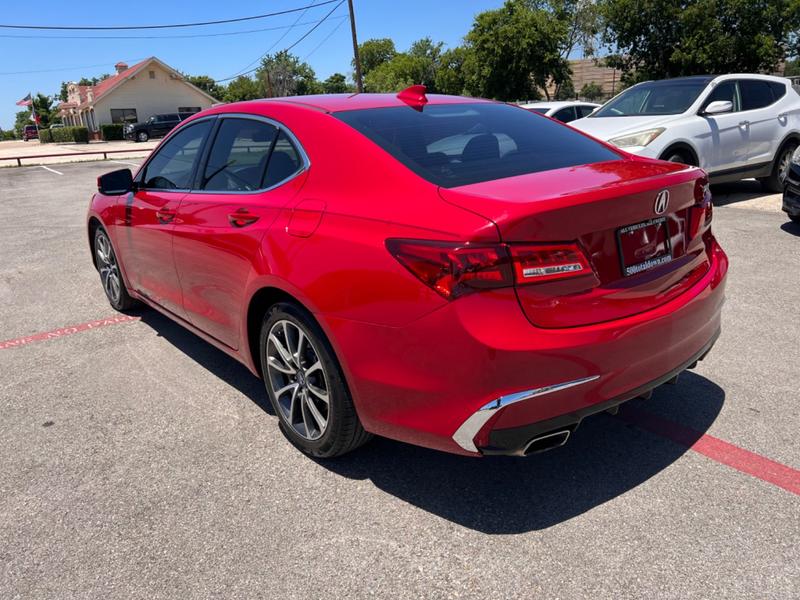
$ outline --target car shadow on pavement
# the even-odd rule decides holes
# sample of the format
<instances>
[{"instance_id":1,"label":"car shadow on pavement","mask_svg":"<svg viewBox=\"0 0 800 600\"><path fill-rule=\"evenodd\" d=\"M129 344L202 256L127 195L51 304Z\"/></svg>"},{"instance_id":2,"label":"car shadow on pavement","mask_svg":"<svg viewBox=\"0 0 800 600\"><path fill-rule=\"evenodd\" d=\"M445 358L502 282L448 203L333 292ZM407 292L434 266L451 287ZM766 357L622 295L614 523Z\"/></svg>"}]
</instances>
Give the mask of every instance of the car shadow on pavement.
<instances>
[{"instance_id":1,"label":"car shadow on pavement","mask_svg":"<svg viewBox=\"0 0 800 600\"><path fill-rule=\"evenodd\" d=\"M688 445L699 439L715 420L725 401L725 392L713 382L694 372L685 372L677 385L665 385L657 389L650 400L635 400L623 405L617 417L604 413L586 418L564 447L526 458L502 457L470 458L422 448L378 437L362 448L340 458L316 461L331 472L353 480L369 480L379 489L421 509L468 528L490 534L514 534L547 528L580 515L636 487L668 467L685 453ZM274 415L261 381L235 360L153 309L140 312L142 321L182 352L245 396L270 415ZM681 428L681 444L635 426L635 415L646 411ZM278 436L278 423L271 420L264 425L274 427Z\"/></svg>"},{"instance_id":2,"label":"car shadow on pavement","mask_svg":"<svg viewBox=\"0 0 800 600\"><path fill-rule=\"evenodd\" d=\"M800 223L796 223L792 221L788 221L780 226L782 230L792 235L800 237Z\"/></svg>"},{"instance_id":3,"label":"car shadow on pavement","mask_svg":"<svg viewBox=\"0 0 800 600\"><path fill-rule=\"evenodd\" d=\"M753 179L749 179L716 184L712 184L711 189L714 206L724 206L744 201L752 200L771 195L773 193L765 191L760 182Z\"/></svg>"},{"instance_id":4,"label":"car shadow on pavement","mask_svg":"<svg viewBox=\"0 0 800 600\"><path fill-rule=\"evenodd\" d=\"M274 416L274 413L261 380L256 377L243 365L185 328L153 309L144 309L139 314L143 323L151 327L155 332L193 360L247 397L264 411Z\"/></svg>"},{"instance_id":5,"label":"car shadow on pavement","mask_svg":"<svg viewBox=\"0 0 800 600\"><path fill-rule=\"evenodd\" d=\"M338 459L317 461L329 470L348 478L371 481L377 488L424 510L465 527L490 534L514 534L547 528L580 515L636 487L668 467L687 451L687 447L639 428L629 422L627 416L646 411L692 432L683 442L691 443L700 438L713 422L723 406L725 395L721 388L702 376L689 372L682 375L678 385L660 387L649 401L636 400L621 408L619 416L603 414L587 418L564 447L526 458L503 457L469 458L420 448L384 439L375 439L370 445Z\"/></svg>"}]
</instances>

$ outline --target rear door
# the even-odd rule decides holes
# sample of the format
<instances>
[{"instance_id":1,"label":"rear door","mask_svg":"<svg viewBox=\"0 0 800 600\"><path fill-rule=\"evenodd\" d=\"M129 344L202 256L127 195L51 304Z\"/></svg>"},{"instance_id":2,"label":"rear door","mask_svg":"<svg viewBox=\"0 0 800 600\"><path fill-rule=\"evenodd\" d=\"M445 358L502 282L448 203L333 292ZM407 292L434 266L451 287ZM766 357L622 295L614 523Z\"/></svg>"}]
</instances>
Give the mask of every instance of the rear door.
<instances>
[{"instance_id":1,"label":"rear door","mask_svg":"<svg viewBox=\"0 0 800 600\"><path fill-rule=\"evenodd\" d=\"M238 349L240 342L240 326L245 308L247 283L254 270L263 259L263 238L282 208L289 204L300 189L305 178L300 175L308 163L296 140L279 124L263 118L239 115L220 118L208 156L195 181L195 189L185 197L181 204L175 232L174 255L188 318L195 326L231 348Z\"/></svg>"},{"instance_id":2,"label":"rear door","mask_svg":"<svg viewBox=\"0 0 800 600\"><path fill-rule=\"evenodd\" d=\"M129 279L135 290L174 314L184 316L181 290L174 264L172 248L172 235L180 202L190 189L204 144L213 124L213 119L207 119L188 125L164 142L146 164L137 176L137 189L126 200L119 244Z\"/></svg>"},{"instance_id":3,"label":"rear door","mask_svg":"<svg viewBox=\"0 0 800 600\"><path fill-rule=\"evenodd\" d=\"M778 150L778 146L788 130L788 122L786 118L779 118L779 110L775 107L776 99L769 81L758 79L740 79L739 84L742 101L742 111L741 115L749 130L748 163L754 166L760 164L771 162Z\"/></svg>"}]
</instances>

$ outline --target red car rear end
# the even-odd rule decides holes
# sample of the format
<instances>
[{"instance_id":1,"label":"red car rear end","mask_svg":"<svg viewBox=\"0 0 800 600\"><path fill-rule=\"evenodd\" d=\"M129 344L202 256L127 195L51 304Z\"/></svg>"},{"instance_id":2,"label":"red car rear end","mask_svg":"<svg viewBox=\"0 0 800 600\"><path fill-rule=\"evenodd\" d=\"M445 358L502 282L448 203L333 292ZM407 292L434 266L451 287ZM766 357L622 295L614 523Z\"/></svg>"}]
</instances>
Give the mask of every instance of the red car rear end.
<instances>
[{"instance_id":1,"label":"red car rear end","mask_svg":"<svg viewBox=\"0 0 800 600\"><path fill-rule=\"evenodd\" d=\"M360 430L455 453L525 455L564 444L584 417L647 393L703 358L719 336L727 258L711 232L712 206L705 173L696 168L631 156L539 115L499 103L424 94L417 88L398 95L325 96L250 102L214 108L183 123L164 142L130 185L114 184L115 194L96 195L90 213L90 232L105 231L118 251L126 291L168 314L261 374L287 434L301 449L318 456L334 456L363 443ZM246 133L255 154L241 155L239 168L219 139L241 140L246 134L232 122L260 120L286 131L281 154L295 147L296 169L274 188L237 187L269 166L270 133ZM177 191L154 189L153 181L164 181L170 145L196 122L190 173L230 173L223 191L204 189L206 178L186 176ZM305 364L298 357L306 341L331 360ZM164 212L169 203L169 219L135 220L148 209ZM156 265L168 275L159 278L155 267L137 274L129 255L136 253L139 265ZM341 389L320 393L322 364L327 382L341 381ZM352 400L352 412L330 400L337 393ZM298 401L311 412L295 412L296 390L308 392ZM283 320L269 319L278 306Z\"/></svg>"}]
</instances>

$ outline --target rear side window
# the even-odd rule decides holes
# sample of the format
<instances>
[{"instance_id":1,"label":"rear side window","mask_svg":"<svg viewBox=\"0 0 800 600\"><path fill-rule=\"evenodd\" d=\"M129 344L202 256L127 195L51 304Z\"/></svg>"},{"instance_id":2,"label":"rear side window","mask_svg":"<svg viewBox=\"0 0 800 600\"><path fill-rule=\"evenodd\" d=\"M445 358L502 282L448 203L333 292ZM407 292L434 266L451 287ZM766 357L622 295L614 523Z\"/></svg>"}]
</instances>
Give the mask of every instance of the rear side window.
<instances>
[{"instance_id":1,"label":"rear side window","mask_svg":"<svg viewBox=\"0 0 800 600\"><path fill-rule=\"evenodd\" d=\"M576 119L575 108L573 107L566 107L556 112L552 117L564 123L568 123Z\"/></svg>"},{"instance_id":2,"label":"rear side window","mask_svg":"<svg viewBox=\"0 0 800 600\"><path fill-rule=\"evenodd\" d=\"M273 150L268 162L265 180L265 187L271 187L283 181L294 174L299 171L303 164L301 157L297 149L290 139L284 131L280 131Z\"/></svg>"},{"instance_id":3,"label":"rear side window","mask_svg":"<svg viewBox=\"0 0 800 600\"><path fill-rule=\"evenodd\" d=\"M768 84L772 90L774 98L776 101L781 98L786 94L786 85L782 83L778 82L774 82L770 81Z\"/></svg>"},{"instance_id":4,"label":"rear side window","mask_svg":"<svg viewBox=\"0 0 800 600\"><path fill-rule=\"evenodd\" d=\"M275 126L265 122L250 119L224 118L219 126L204 172L200 188L211 191L252 191L266 187L263 183L270 152L278 132Z\"/></svg>"},{"instance_id":5,"label":"rear side window","mask_svg":"<svg viewBox=\"0 0 800 600\"><path fill-rule=\"evenodd\" d=\"M766 107L774 102L772 90L766 81L758 80L740 80L739 85L742 103L742 110L751 110Z\"/></svg>"},{"instance_id":6,"label":"rear side window","mask_svg":"<svg viewBox=\"0 0 800 600\"><path fill-rule=\"evenodd\" d=\"M145 188L169 190L190 188L194 168L204 141L210 130L212 123L209 119L188 126L180 130L163 144L147 165L144 172L143 180Z\"/></svg>"},{"instance_id":7,"label":"rear side window","mask_svg":"<svg viewBox=\"0 0 800 600\"><path fill-rule=\"evenodd\" d=\"M618 154L572 129L523 109L499 103L476 103L426 106L421 112L411 107L395 107L339 112L334 115L367 137L417 174L435 184L444 187L454 187L531 173L620 159Z\"/></svg>"},{"instance_id":8,"label":"rear side window","mask_svg":"<svg viewBox=\"0 0 800 600\"><path fill-rule=\"evenodd\" d=\"M592 113L597 107L588 105L584 105L577 108L579 114L579 118L586 117Z\"/></svg>"}]
</instances>

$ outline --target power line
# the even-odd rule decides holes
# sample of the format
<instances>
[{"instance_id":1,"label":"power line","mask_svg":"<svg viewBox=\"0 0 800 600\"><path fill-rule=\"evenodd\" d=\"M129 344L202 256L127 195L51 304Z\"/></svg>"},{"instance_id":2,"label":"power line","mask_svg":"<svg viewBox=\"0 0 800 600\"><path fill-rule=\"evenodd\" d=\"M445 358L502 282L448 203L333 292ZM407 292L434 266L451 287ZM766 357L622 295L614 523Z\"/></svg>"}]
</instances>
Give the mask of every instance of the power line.
<instances>
[{"instance_id":1,"label":"power line","mask_svg":"<svg viewBox=\"0 0 800 600\"><path fill-rule=\"evenodd\" d=\"M85 30L89 31L104 30L136 30L182 28L204 26L240 22L260 19L307 10L309 8L322 6L336 2L338 0L325 0L317 4L313 4L291 9L251 16L228 19L209 21L174 24L147 25L135 26L51 26L29 25L0 24L0 28L9 29L54 30Z\"/></svg>"},{"instance_id":2,"label":"power line","mask_svg":"<svg viewBox=\"0 0 800 600\"><path fill-rule=\"evenodd\" d=\"M300 26L313 24L319 22L317 19L312 21L296 22L291 25L219 33L176 35L164 35L160 36L144 35L140 36L112 35L108 36L86 35L26 35L0 34L0 38L9 39L70 39L103 40L111 39L115 40L122 39L144 40L175 39L221 37L257 33L269 31L288 30ZM336 19L344 19L347 17L343 16Z\"/></svg>"},{"instance_id":3,"label":"power line","mask_svg":"<svg viewBox=\"0 0 800 600\"><path fill-rule=\"evenodd\" d=\"M288 29L263 53L257 58L231 76L230 79L237 77L242 73L260 61L263 56L270 53L274 47L284 39L288 33ZM307 9L298 16L293 25L296 25L299 20L304 16L308 9ZM315 4L316 0L313 0L311 5Z\"/></svg>"},{"instance_id":4,"label":"power line","mask_svg":"<svg viewBox=\"0 0 800 600\"><path fill-rule=\"evenodd\" d=\"M282 50L282 52L287 52L295 47L305 39L325 21L347 0L340 0L328 13L302 36L292 44ZM235 76L214 80L218 83L224 82L241 76L249 74L259 69L257 67L241 72ZM261 60L266 54L261 56L258 60Z\"/></svg>"},{"instance_id":5,"label":"power line","mask_svg":"<svg viewBox=\"0 0 800 600\"><path fill-rule=\"evenodd\" d=\"M340 21L318 45L302 58L304 62L329 40L344 23L348 16L342 16Z\"/></svg>"},{"instance_id":6,"label":"power line","mask_svg":"<svg viewBox=\"0 0 800 600\"><path fill-rule=\"evenodd\" d=\"M86 69L98 67L109 66L108 62L101 64L67 67L53 69L37 70L30 70L14 72L0 72L0 75L14 75L29 74L44 73L64 71L72 71L80 69ZM143 60L143 57L122 62L136 63Z\"/></svg>"}]
</instances>

